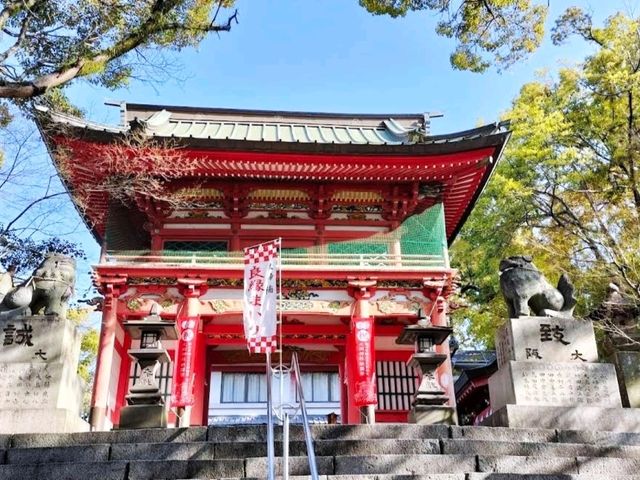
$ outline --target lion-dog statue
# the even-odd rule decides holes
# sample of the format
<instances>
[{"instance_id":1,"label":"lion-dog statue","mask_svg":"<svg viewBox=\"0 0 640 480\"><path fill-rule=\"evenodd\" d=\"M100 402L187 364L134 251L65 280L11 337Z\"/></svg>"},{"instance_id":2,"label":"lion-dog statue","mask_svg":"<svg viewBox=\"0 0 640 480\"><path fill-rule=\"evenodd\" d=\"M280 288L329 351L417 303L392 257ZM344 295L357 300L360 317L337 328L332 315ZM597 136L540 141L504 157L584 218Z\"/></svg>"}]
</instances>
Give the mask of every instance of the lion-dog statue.
<instances>
[{"instance_id":1,"label":"lion-dog statue","mask_svg":"<svg viewBox=\"0 0 640 480\"><path fill-rule=\"evenodd\" d=\"M576 303L574 295L574 287L565 273L561 275L556 289L551 285L532 262L532 258L528 256L513 256L502 260L499 265L500 287L505 300L510 318L533 315L538 316L572 316Z\"/></svg>"},{"instance_id":2,"label":"lion-dog statue","mask_svg":"<svg viewBox=\"0 0 640 480\"><path fill-rule=\"evenodd\" d=\"M64 318L66 314L67 304L74 290L76 269L75 259L61 254L50 253L28 279L16 287L4 281L0 283L5 291L0 292L0 297L4 297L0 304L0 318L13 318L19 316L35 314L54 315Z\"/></svg>"}]
</instances>

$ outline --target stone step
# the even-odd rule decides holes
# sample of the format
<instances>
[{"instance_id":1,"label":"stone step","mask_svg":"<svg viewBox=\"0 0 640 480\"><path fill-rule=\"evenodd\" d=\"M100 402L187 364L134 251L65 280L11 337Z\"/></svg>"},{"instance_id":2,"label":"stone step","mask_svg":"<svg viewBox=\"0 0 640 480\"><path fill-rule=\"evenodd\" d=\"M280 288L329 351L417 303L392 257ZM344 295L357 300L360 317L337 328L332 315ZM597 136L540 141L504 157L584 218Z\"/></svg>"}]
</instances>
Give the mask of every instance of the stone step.
<instances>
[{"instance_id":1,"label":"stone step","mask_svg":"<svg viewBox=\"0 0 640 480\"><path fill-rule=\"evenodd\" d=\"M30 434L0 435L0 448L15 447L27 448L32 447L51 447L71 445L136 443L161 443L170 442L174 443L206 441L219 442L266 442L266 425L254 426L198 427L171 429L118 430L107 432L87 432L64 434ZM379 424L377 425L312 425L313 438L318 440L339 439L347 440L376 439L446 438L450 436L449 426L443 425ZM290 439L304 441L304 433L301 425L292 425L290 431ZM276 426L275 431L275 439L279 441L282 437L282 427Z\"/></svg>"},{"instance_id":2,"label":"stone step","mask_svg":"<svg viewBox=\"0 0 640 480\"><path fill-rule=\"evenodd\" d=\"M502 473L472 473L467 475L465 480L640 480L640 475L608 475L604 478L602 475L580 474L524 474Z\"/></svg>"},{"instance_id":3,"label":"stone step","mask_svg":"<svg viewBox=\"0 0 640 480\"><path fill-rule=\"evenodd\" d=\"M314 440L355 440L400 439L435 439L460 438L472 440L507 441L541 443L578 443L602 445L640 446L640 433L530 429L479 427L451 427L440 425L376 424L378 425L312 425ZM232 426L230 427L193 427L186 429L157 429L127 430L107 432L89 432L66 434L34 434L0 435L0 448L17 447L23 448L36 447L52 447L70 445L139 443L177 443L210 441L218 443L241 442L266 442L266 426ZM301 426L293 425L290 432L291 441L304 441L304 435ZM282 427L275 427L275 440L282 439Z\"/></svg>"},{"instance_id":4,"label":"stone step","mask_svg":"<svg viewBox=\"0 0 640 480\"><path fill-rule=\"evenodd\" d=\"M449 438L460 438L480 440L503 441L531 442L542 443L548 442L571 443L581 443L603 445L617 445L640 446L640 433L586 430L558 430L523 428L468 426L451 426Z\"/></svg>"},{"instance_id":5,"label":"stone step","mask_svg":"<svg viewBox=\"0 0 640 480\"><path fill-rule=\"evenodd\" d=\"M387 480L394 479L417 480L581 480L602 479L623 480L640 479L640 433L628 433L474 427L460 427L381 424L348 426L318 425L312 426L319 473L327 480ZM0 436L0 479L86 480L94 478L118 480L200 478L266 478L266 426L233 426L229 427L197 427L186 429L162 429L66 434L45 434ZM302 427L296 425L291 428L290 471L292 478L308 478L309 470ZM276 428L276 455L282 455L281 428ZM277 474L280 475L281 458L276 458Z\"/></svg>"},{"instance_id":6,"label":"stone step","mask_svg":"<svg viewBox=\"0 0 640 480\"><path fill-rule=\"evenodd\" d=\"M384 455L366 455L336 456L334 474L340 475L351 474L392 474L405 475L445 473L464 473L476 471L476 457L472 455L419 455L388 454Z\"/></svg>"},{"instance_id":7,"label":"stone step","mask_svg":"<svg viewBox=\"0 0 640 480\"><path fill-rule=\"evenodd\" d=\"M89 479L112 480L140 480L208 478L212 479L227 478L245 478L245 474L250 477L266 478L267 459L263 457L257 458L205 460L150 460L60 463L0 465L0 480L85 480ZM290 457L290 471L292 475L309 475L308 458L299 457ZM323 475L334 474L333 457L316 457L318 472ZM276 474L281 475L281 460L276 458Z\"/></svg>"},{"instance_id":8,"label":"stone step","mask_svg":"<svg viewBox=\"0 0 640 480\"><path fill-rule=\"evenodd\" d=\"M473 440L463 439L444 439L440 440L441 448L441 453L448 454L531 456L562 457L615 457L640 458L640 446L608 445L594 445L582 443L542 443L506 441Z\"/></svg>"},{"instance_id":9,"label":"stone step","mask_svg":"<svg viewBox=\"0 0 640 480\"><path fill-rule=\"evenodd\" d=\"M110 451L111 446L108 444L90 444L88 445L81 445L53 447L23 448L13 448L6 450L5 459L4 463L10 465L32 465L56 463L70 463L107 462L111 460Z\"/></svg>"},{"instance_id":10,"label":"stone step","mask_svg":"<svg viewBox=\"0 0 640 480\"><path fill-rule=\"evenodd\" d=\"M479 440L502 441L533 442L537 443L556 442L560 439L556 430L543 429L521 428L488 427L476 426L451 426L449 438L461 438Z\"/></svg>"},{"instance_id":11,"label":"stone step","mask_svg":"<svg viewBox=\"0 0 640 480\"><path fill-rule=\"evenodd\" d=\"M449 426L443 425L388 424L378 424L374 425L311 425L312 435L315 440L358 440L381 439L415 439L420 438L429 439L448 438L450 434ZM265 442L267 433L266 426L232 426L230 427L209 427L207 440L217 442ZM304 441L304 432L301 425L291 425L290 430L290 439ZM274 430L274 436L276 440L282 440L282 427L276 426Z\"/></svg>"},{"instance_id":12,"label":"stone step","mask_svg":"<svg viewBox=\"0 0 640 480\"><path fill-rule=\"evenodd\" d=\"M61 434L50 433L26 434L11 435L10 444L13 447L27 448L34 447L51 447L96 444L131 443L190 442L207 441L207 427L191 427L189 428L162 429L119 430L106 432L85 432Z\"/></svg>"},{"instance_id":13,"label":"stone step","mask_svg":"<svg viewBox=\"0 0 640 480\"><path fill-rule=\"evenodd\" d=\"M569 457L496 456L442 455L385 455L317 456L318 473L339 480L351 480L373 478L382 480L404 478L432 478L436 480L518 480L550 480L599 478L627 480L640 477L640 460L627 458ZM197 478L265 478L267 459L263 456L243 459L191 460L144 460L34 464L14 464L0 465L0 480L40 479L45 480L84 480L95 478L110 480L190 479ZM290 457L290 475L295 476L309 476L308 458L299 456ZM276 474L281 475L281 459L276 459Z\"/></svg>"},{"instance_id":14,"label":"stone step","mask_svg":"<svg viewBox=\"0 0 640 480\"><path fill-rule=\"evenodd\" d=\"M576 474L607 475L634 475L640 473L640 458L625 458L571 457L521 456L491 455L481 455L477 456L479 472L496 473L547 474Z\"/></svg>"},{"instance_id":15,"label":"stone step","mask_svg":"<svg viewBox=\"0 0 640 480\"><path fill-rule=\"evenodd\" d=\"M621 432L601 431L592 431L558 430L558 441L569 443L582 443L598 445L615 445L640 446L640 433Z\"/></svg>"},{"instance_id":16,"label":"stone step","mask_svg":"<svg viewBox=\"0 0 640 480\"><path fill-rule=\"evenodd\" d=\"M147 460L168 459L172 460L207 459L225 459L259 457L265 457L267 453L266 443L249 442L223 443L200 442L194 443L116 444L112 445L110 458L114 460ZM408 454L437 454L441 453L439 441L435 439L423 439L413 440L405 439L395 440L381 439L376 441L366 440L318 440L314 442L314 451L317 456L352 455L363 455L397 453ZM289 456L307 456L306 444L301 441L292 441L289 446ZM275 456L282 456L283 446L282 442L275 442Z\"/></svg>"},{"instance_id":17,"label":"stone step","mask_svg":"<svg viewBox=\"0 0 640 480\"><path fill-rule=\"evenodd\" d=\"M387 475L383 474L377 475L319 475L319 480L603 480L603 475L575 474L560 474L556 475L540 474L514 474L492 473L465 473L460 474L437 474L415 475ZM605 480L640 480L640 475L607 475ZM237 478L224 478L218 480L263 480L264 477L239 477ZM291 475L289 480L310 480L311 476L305 476Z\"/></svg>"},{"instance_id":18,"label":"stone step","mask_svg":"<svg viewBox=\"0 0 640 480\"><path fill-rule=\"evenodd\" d=\"M402 455L446 454L451 455L575 457L601 457L640 458L640 446L591 445L583 444L516 442L457 439L420 439L416 440L404 439L395 440L381 439L377 440L318 440L314 442L316 456L356 456L397 454ZM135 443L95 444L53 447L9 448L4 454L0 449L0 463L13 464L35 464L57 462L90 462L144 460L196 460L237 459L267 456L267 450L265 442L216 443L212 442L184 442L166 443ZM306 443L294 440L290 445L289 456L306 456ZM282 457L282 442L275 442L275 456Z\"/></svg>"},{"instance_id":19,"label":"stone step","mask_svg":"<svg viewBox=\"0 0 640 480\"><path fill-rule=\"evenodd\" d=\"M97 462L93 463L60 463L29 465L0 465L0 480L86 480L90 479L111 480L126 480L127 476L128 466L127 462Z\"/></svg>"},{"instance_id":20,"label":"stone step","mask_svg":"<svg viewBox=\"0 0 640 480\"><path fill-rule=\"evenodd\" d=\"M12 448L0 451L0 463L13 464L30 464L71 462L93 462L131 460L193 460L238 459L253 457L265 457L267 453L266 443L262 442L215 443L211 442L181 442L177 443L133 443L95 444L48 447ZM375 441L367 440L319 440L314 443L316 456L385 454L392 453L415 454L441 454L439 441L435 439L427 439L411 440L407 439L395 440L380 439ZM303 441L294 441L289 444L289 456L307 456L306 445ZM275 456L282 456L282 442L275 442Z\"/></svg>"}]
</instances>

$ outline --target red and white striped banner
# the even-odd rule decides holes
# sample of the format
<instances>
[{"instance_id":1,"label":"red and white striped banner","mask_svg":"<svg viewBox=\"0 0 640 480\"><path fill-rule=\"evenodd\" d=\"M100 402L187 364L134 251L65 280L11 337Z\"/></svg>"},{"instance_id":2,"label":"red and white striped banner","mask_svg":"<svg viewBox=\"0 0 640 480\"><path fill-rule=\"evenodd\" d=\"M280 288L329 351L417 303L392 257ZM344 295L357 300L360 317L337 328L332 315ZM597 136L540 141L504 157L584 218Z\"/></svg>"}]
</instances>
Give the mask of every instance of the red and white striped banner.
<instances>
[{"instance_id":1,"label":"red and white striped banner","mask_svg":"<svg viewBox=\"0 0 640 480\"><path fill-rule=\"evenodd\" d=\"M244 249L244 300L243 313L244 331L250 353L262 353L273 352L277 346L277 327L276 314L277 292L277 272L280 243L279 239Z\"/></svg>"}]
</instances>

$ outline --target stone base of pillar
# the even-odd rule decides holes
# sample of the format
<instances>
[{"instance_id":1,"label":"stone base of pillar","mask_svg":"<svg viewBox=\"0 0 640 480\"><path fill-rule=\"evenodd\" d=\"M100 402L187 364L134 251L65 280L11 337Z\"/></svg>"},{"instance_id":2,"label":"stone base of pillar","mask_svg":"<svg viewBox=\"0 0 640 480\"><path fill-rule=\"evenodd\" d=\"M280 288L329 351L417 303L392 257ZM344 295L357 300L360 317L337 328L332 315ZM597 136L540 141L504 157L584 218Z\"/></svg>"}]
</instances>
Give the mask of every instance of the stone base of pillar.
<instances>
[{"instance_id":1,"label":"stone base of pillar","mask_svg":"<svg viewBox=\"0 0 640 480\"><path fill-rule=\"evenodd\" d=\"M375 405L367 405L369 406L360 407L360 414L362 419L361 423L366 424L376 424L375 413Z\"/></svg>"},{"instance_id":2,"label":"stone base of pillar","mask_svg":"<svg viewBox=\"0 0 640 480\"><path fill-rule=\"evenodd\" d=\"M100 431L104 430L104 428L106 421L106 408L102 407L90 407L89 422L92 431Z\"/></svg>"},{"instance_id":3,"label":"stone base of pillar","mask_svg":"<svg viewBox=\"0 0 640 480\"><path fill-rule=\"evenodd\" d=\"M129 405L121 409L120 414L120 418L119 429L135 429L158 428L167 428L167 412L164 405Z\"/></svg>"},{"instance_id":4,"label":"stone base of pillar","mask_svg":"<svg viewBox=\"0 0 640 480\"><path fill-rule=\"evenodd\" d=\"M191 419L190 421L192 408L191 406L186 406L184 407L178 407L176 411L177 417L177 427L184 428L191 426Z\"/></svg>"},{"instance_id":5,"label":"stone base of pillar","mask_svg":"<svg viewBox=\"0 0 640 480\"><path fill-rule=\"evenodd\" d=\"M409 411L408 420L409 423L426 425L436 424L457 425L457 416L455 408L447 406L427 405L416 405Z\"/></svg>"}]
</instances>

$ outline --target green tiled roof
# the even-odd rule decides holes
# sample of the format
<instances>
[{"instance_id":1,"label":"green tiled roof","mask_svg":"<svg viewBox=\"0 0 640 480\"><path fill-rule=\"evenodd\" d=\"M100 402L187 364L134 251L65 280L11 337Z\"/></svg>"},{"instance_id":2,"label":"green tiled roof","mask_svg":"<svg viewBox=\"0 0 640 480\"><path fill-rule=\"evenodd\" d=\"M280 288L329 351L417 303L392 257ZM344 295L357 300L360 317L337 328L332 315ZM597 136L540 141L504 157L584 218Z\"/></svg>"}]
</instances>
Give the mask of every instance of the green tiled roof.
<instances>
[{"instance_id":1,"label":"green tiled roof","mask_svg":"<svg viewBox=\"0 0 640 480\"><path fill-rule=\"evenodd\" d=\"M414 143L413 132L429 135L430 119L441 114L340 114L221 109L168 106L152 106L122 103L122 125L105 125L57 112L48 112L54 123L85 129L114 133L124 133L134 126L140 128L150 136L196 139L313 144L389 145L408 145Z\"/></svg>"},{"instance_id":2,"label":"green tiled roof","mask_svg":"<svg viewBox=\"0 0 640 480\"><path fill-rule=\"evenodd\" d=\"M385 120L378 126L366 126L362 127L352 126L308 124L302 123L258 122L239 121L235 122L224 121L176 120L172 119L170 112L164 110L152 115L148 120L140 122L145 126L145 130L152 135L164 137L184 137L223 140L312 143L361 144L385 144L396 145L410 143L409 136L410 130L403 127L391 119Z\"/></svg>"}]
</instances>

